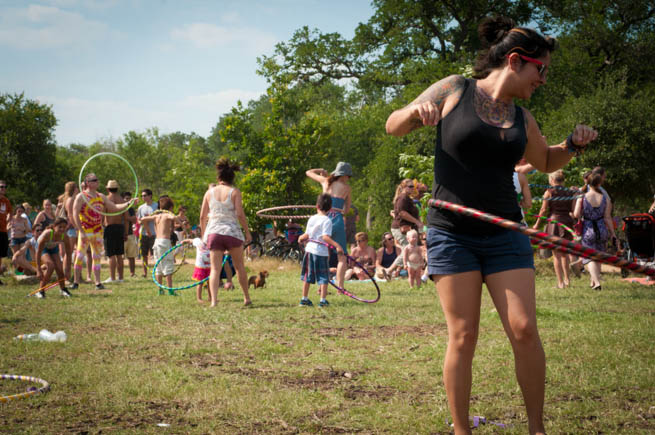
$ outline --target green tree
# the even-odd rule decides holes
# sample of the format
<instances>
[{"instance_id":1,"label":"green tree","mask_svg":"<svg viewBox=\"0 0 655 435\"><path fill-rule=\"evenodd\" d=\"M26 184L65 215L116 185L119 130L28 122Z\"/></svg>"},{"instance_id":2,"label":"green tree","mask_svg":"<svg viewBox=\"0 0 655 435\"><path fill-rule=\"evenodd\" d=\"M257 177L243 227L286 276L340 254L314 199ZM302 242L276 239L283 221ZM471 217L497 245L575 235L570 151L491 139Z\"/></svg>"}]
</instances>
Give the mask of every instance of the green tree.
<instances>
[{"instance_id":1,"label":"green tree","mask_svg":"<svg viewBox=\"0 0 655 435\"><path fill-rule=\"evenodd\" d=\"M28 201L39 204L44 197L54 197L63 191L63 186L53 185L53 178L56 173L55 157L56 151L56 145L54 137L54 131L57 121L51 107L25 98L24 94L0 94L0 157L0 177L10 185L6 195L13 201Z\"/></svg>"}]
</instances>

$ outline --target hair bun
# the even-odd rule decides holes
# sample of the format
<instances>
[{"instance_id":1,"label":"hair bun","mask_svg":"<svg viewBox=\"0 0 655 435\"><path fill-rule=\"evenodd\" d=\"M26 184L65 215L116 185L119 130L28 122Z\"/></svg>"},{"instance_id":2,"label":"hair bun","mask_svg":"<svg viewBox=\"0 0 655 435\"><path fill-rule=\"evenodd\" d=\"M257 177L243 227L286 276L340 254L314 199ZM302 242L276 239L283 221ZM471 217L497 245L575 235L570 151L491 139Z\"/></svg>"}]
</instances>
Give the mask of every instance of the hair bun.
<instances>
[{"instance_id":1,"label":"hair bun","mask_svg":"<svg viewBox=\"0 0 655 435\"><path fill-rule=\"evenodd\" d=\"M495 17L485 17L481 22L478 28L478 33L481 44L484 48L488 48L502 41L503 39L511 29L515 27L515 23L513 19L502 16L497 16Z\"/></svg>"}]
</instances>

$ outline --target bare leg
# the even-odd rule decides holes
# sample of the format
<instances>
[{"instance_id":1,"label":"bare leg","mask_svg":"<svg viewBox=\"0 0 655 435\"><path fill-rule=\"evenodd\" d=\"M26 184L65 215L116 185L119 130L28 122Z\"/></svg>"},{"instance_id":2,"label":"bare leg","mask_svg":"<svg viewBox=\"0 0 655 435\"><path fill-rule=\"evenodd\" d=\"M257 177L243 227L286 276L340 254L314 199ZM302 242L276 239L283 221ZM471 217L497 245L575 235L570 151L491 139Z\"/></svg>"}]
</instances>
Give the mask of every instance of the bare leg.
<instances>
[{"instance_id":1,"label":"bare leg","mask_svg":"<svg viewBox=\"0 0 655 435\"><path fill-rule=\"evenodd\" d=\"M128 261L130 273L130 276L133 277L135 276L135 258L129 258L128 256Z\"/></svg>"},{"instance_id":2,"label":"bare leg","mask_svg":"<svg viewBox=\"0 0 655 435\"><path fill-rule=\"evenodd\" d=\"M250 305L251 302L248 290L248 278L246 274L243 255L244 250L242 245L237 247L229 249L229 251L231 256L237 273L237 277L243 293L244 295L244 305Z\"/></svg>"},{"instance_id":3,"label":"bare leg","mask_svg":"<svg viewBox=\"0 0 655 435\"><path fill-rule=\"evenodd\" d=\"M437 276L435 283L448 327L448 344L444 361L443 374L448 403L456 434L470 434L468 415L472 380L472 362L477 341L479 326L482 278L480 272L472 271L458 274Z\"/></svg>"},{"instance_id":4,"label":"bare leg","mask_svg":"<svg viewBox=\"0 0 655 435\"><path fill-rule=\"evenodd\" d=\"M515 369L518 382L522 391L529 423L529 434L545 434L543 422L543 415L546 363L543 349L537 329L534 269L516 269L490 275L485 278L486 283L512 347L515 359Z\"/></svg>"},{"instance_id":5,"label":"bare leg","mask_svg":"<svg viewBox=\"0 0 655 435\"><path fill-rule=\"evenodd\" d=\"M561 289L564 288L563 278L562 276L563 274L561 266L561 256L563 255L557 252L553 252L553 257L552 255L554 269L557 279L557 287Z\"/></svg>"},{"instance_id":6,"label":"bare leg","mask_svg":"<svg viewBox=\"0 0 655 435\"><path fill-rule=\"evenodd\" d=\"M116 258L117 265L118 279L122 281L124 278L124 268L123 255L118 255L114 258Z\"/></svg>"},{"instance_id":7,"label":"bare leg","mask_svg":"<svg viewBox=\"0 0 655 435\"><path fill-rule=\"evenodd\" d=\"M344 288L344 282L345 274L347 267L346 255L341 255L338 257L337 272L337 283L340 288Z\"/></svg>"},{"instance_id":8,"label":"bare leg","mask_svg":"<svg viewBox=\"0 0 655 435\"><path fill-rule=\"evenodd\" d=\"M110 279L113 281L117 280L116 279L117 260L117 256L113 256L109 257Z\"/></svg>"},{"instance_id":9,"label":"bare leg","mask_svg":"<svg viewBox=\"0 0 655 435\"><path fill-rule=\"evenodd\" d=\"M601 285L600 280L601 272L600 263L593 261L589 263L588 262L588 267L591 279L591 286L593 287L597 287Z\"/></svg>"},{"instance_id":10,"label":"bare leg","mask_svg":"<svg viewBox=\"0 0 655 435\"><path fill-rule=\"evenodd\" d=\"M215 307L217 303L217 295L220 278L220 274L222 265L223 253L222 251L214 250L210 250L210 256L211 270L209 279L210 301L210 307Z\"/></svg>"},{"instance_id":11,"label":"bare leg","mask_svg":"<svg viewBox=\"0 0 655 435\"><path fill-rule=\"evenodd\" d=\"M308 282L303 282L303 287L302 294L303 298L307 298L309 293L310 285L310 283Z\"/></svg>"}]
</instances>

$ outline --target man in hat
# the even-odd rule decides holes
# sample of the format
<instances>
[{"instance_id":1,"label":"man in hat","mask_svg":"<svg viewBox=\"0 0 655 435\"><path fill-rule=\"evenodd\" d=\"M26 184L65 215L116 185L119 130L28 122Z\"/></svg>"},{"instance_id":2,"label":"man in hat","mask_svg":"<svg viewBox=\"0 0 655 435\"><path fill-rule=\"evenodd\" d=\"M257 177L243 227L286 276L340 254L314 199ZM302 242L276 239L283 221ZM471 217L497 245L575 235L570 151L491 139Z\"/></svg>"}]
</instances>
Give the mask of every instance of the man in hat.
<instances>
[{"instance_id":1,"label":"man in hat","mask_svg":"<svg viewBox=\"0 0 655 435\"><path fill-rule=\"evenodd\" d=\"M109 259L110 277L106 279L103 283L119 283L123 282L124 272L123 258L124 252L125 229L126 212L117 216L105 216L104 242L106 255ZM116 204L122 204L126 202L118 192L119 184L116 180L109 180L106 187L108 191L107 198Z\"/></svg>"},{"instance_id":2,"label":"man in hat","mask_svg":"<svg viewBox=\"0 0 655 435\"><path fill-rule=\"evenodd\" d=\"M90 173L84 177L84 190L76 196L73 206L73 217L75 226L78 231L78 241L74 269L74 283L70 289L78 288L81 278L81 272L87 248L91 246L95 286L98 291L106 288L100 281L100 255L102 248L102 227L103 215L97 212L107 212L112 213L125 211L129 207L130 203L117 204L102 193L96 191L100 181L94 173ZM121 227L121 236L124 231Z\"/></svg>"}]
</instances>

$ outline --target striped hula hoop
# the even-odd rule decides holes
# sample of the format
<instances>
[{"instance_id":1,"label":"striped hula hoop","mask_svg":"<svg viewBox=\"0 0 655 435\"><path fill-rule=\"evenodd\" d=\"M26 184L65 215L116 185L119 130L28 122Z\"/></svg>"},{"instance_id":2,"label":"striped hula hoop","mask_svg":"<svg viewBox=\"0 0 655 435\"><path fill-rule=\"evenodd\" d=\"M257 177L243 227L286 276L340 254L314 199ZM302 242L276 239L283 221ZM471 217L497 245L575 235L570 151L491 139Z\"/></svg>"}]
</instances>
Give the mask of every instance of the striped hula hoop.
<instances>
[{"instance_id":1,"label":"striped hula hoop","mask_svg":"<svg viewBox=\"0 0 655 435\"><path fill-rule=\"evenodd\" d=\"M41 291L47 291L47 290L56 286L63 281L65 281L65 278L60 278L60 279L54 282L55 283L50 283L31 292L27 295L29 297L34 295L40 292Z\"/></svg>"},{"instance_id":2,"label":"striped hula hoop","mask_svg":"<svg viewBox=\"0 0 655 435\"><path fill-rule=\"evenodd\" d=\"M184 244L180 243L170 248L158 259L153 268L152 273L152 280L160 289L160 294L163 294L161 290L168 290L170 295L175 295L175 291L179 290L183 290L191 288L201 284L209 280L209 277L207 277L202 280L196 282L189 285L178 287L169 287L159 283L156 278L156 270L159 264L163 259L177 248ZM224 255L222 264L222 268L224 265L228 256Z\"/></svg>"},{"instance_id":3,"label":"striped hula hoop","mask_svg":"<svg viewBox=\"0 0 655 435\"><path fill-rule=\"evenodd\" d=\"M47 392L51 388L48 382L42 379L34 377L17 375L4 374L0 374L0 379L4 379L17 380L28 382L41 383L42 387L37 389L37 388L32 387L29 391L12 395L0 396L0 403L5 403L10 401L15 400L26 398L41 393Z\"/></svg>"},{"instance_id":4,"label":"striped hula hoop","mask_svg":"<svg viewBox=\"0 0 655 435\"><path fill-rule=\"evenodd\" d=\"M554 219L544 216L536 214L527 214L530 216L536 217L536 218L547 221L547 222L555 224L559 226L571 234L572 234L573 238L576 239L580 237L575 233L573 229L562 223Z\"/></svg>"},{"instance_id":5,"label":"striped hula hoop","mask_svg":"<svg viewBox=\"0 0 655 435\"><path fill-rule=\"evenodd\" d=\"M316 205L289 205L285 206L280 206L263 209L256 212L256 214L258 217L270 219L308 219L312 217L312 215L284 215L270 214L270 212L293 209L293 210L302 209L316 209Z\"/></svg>"},{"instance_id":6,"label":"striped hula hoop","mask_svg":"<svg viewBox=\"0 0 655 435\"><path fill-rule=\"evenodd\" d=\"M441 200L431 199L428 202L430 206L444 209L500 226L507 229L519 232L539 241L553 244L563 248L574 255L590 259L599 262L609 264L636 272L651 276L655 276L655 269L612 255L586 247L580 244L557 237L528 227L519 223L471 208Z\"/></svg>"}]
</instances>

